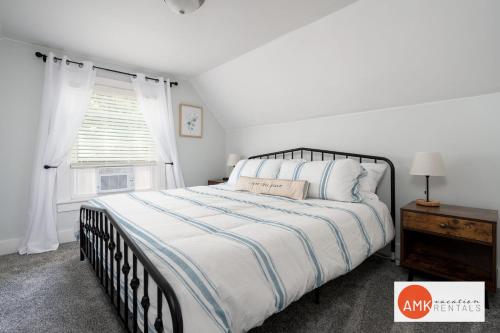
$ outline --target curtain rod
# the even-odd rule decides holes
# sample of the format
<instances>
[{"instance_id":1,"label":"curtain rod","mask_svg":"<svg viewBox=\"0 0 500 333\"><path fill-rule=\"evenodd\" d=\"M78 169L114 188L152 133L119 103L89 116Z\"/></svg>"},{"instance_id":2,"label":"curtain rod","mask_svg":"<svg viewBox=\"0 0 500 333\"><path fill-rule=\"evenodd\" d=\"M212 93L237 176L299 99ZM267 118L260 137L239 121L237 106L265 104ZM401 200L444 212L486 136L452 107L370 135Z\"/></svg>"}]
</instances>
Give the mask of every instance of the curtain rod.
<instances>
[{"instance_id":1,"label":"curtain rod","mask_svg":"<svg viewBox=\"0 0 500 333\"><path fill-rule=\"evenodd\" d=\"M129 76L136 77L136 74L120 71L102 67L97 66L93 66L93 69L97 69L111 72ZM35 54L37 58L42 58L45 63L47 59L47 55L37 51ZM83 65L83 63L75 61L69 60L67 60L68 63L72 63L81 66ZM159 79L150 77L145 77L145 79L150 80L157 81L158 83ZM170 82L170 87L174 86L178 86L178 82ZM57 57L53 58L57 61L62 61L62 59ZM165 83L168 81L164 81Z\"/></svg>"}]
</instances>

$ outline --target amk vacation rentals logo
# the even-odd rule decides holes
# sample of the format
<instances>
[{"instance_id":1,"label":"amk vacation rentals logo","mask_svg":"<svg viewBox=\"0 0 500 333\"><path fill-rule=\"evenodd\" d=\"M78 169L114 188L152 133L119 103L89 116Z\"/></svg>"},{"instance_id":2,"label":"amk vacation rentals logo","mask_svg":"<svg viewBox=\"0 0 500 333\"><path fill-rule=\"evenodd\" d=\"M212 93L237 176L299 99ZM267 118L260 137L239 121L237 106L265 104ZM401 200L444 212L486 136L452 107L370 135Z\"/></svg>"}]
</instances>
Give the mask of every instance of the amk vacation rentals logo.
<instances>
[{"instance_id":1,"label":"amk vacation rentals logo","mask_svg":"<svg viewBox=\"0 0 500 333\"><path fill-rule=\"evenodd\" d=\"M429 322L485 322L484 282L394 282L394 322L401 322L424 321Z\"/></svg>"}]
</instances>

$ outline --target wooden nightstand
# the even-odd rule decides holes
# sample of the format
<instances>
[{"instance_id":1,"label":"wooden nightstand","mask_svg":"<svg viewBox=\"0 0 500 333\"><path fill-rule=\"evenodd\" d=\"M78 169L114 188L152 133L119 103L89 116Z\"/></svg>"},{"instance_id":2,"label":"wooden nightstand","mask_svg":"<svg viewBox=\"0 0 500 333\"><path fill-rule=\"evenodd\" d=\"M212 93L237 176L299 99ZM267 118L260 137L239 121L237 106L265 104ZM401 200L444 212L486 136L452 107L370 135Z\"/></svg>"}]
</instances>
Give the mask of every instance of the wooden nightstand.
<instances>
[{"instance_id":1,"label":"wooden nightstand","mask_svg":"<svg viewBox=\"0 0 500 333\"><path fill-rule=\"evenodd\" d=\"M208 180L208 185L214 185L221 184L227 181L228 180L220 179L212 179Z\"/></svg>"},{"instance_id":2,"label":"wooden nightstand","mask_svg":"<svg viewBox=\"0 0 500 333\"><path fill-rule=\"evenodd\" d=\"M413 279L413 272L422 272L449 280L462 281L484 281L487 290L496 292L496 231L498 215L498 211L448 205L442 205L438 207L427 207L419 206L412 202L401 208L401 265L409 269L409 280Z\"/></svg>"}]
</instances>

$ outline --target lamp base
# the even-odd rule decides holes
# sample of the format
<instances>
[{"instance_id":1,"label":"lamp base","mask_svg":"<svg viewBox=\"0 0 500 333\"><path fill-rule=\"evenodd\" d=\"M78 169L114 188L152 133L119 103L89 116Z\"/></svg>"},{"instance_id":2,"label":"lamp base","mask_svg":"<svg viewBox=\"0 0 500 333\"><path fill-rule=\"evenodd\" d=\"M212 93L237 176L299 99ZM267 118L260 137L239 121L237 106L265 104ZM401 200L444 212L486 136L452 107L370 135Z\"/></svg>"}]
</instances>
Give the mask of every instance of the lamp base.
<instances>
[{"instance_id":1,"label":"lamp base","mask_svg":"<svg viewBox=\"0 0 500 333\"><path fill-rule=\"evenodd\" d=\"M434 200L427 201L424 199L417 199L416 202L417 205L429 207L439 207L440 205L440 201Z\"/></svg>"}]
</instances>

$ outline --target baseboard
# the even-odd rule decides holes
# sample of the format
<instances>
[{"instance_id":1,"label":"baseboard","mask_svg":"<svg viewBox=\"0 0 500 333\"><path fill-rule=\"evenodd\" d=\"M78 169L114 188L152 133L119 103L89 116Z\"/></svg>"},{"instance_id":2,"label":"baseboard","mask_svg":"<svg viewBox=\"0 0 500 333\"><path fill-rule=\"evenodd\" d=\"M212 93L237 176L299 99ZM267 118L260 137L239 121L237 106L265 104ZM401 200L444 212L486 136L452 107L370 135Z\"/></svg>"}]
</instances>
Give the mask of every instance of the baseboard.
<instances>
[{"instance_id":1,"label":"baseboard","mask_svg":"<svg viewBox=\"0 0 500 333\"><path fill-rule=\"evenodd\" d=\"M71 242L76 240L75 235L75 231L72 229L65 229L67 230L62 230L58 232L58 238L60 243L66 243Z\"/></svg>"},{"instance_id":2,"label":"baseboard","mask_svg":"<svg viewBox=\"0 0 500 333\"><path fill-rule=\"evenodd\" d=\"M12 239L0 240L0 255L15 253L17 252L19 247L22 240L21 238L16 238ZM73 229L62 230L58 231L58 237L60 244L75 241L75 233Z\"/></svg>"},{"instance_id":3,"label":"baseboard","mask_svg":"<svg viewBox=\"0 0 500 333\"><path fill-rule=\"evenodd\" d=\"M16 239L12 239L0 240L0 255L8 254L17 252L19 246L21 242L21 238L14 238Z\"/></svg>"}]
</instances>

